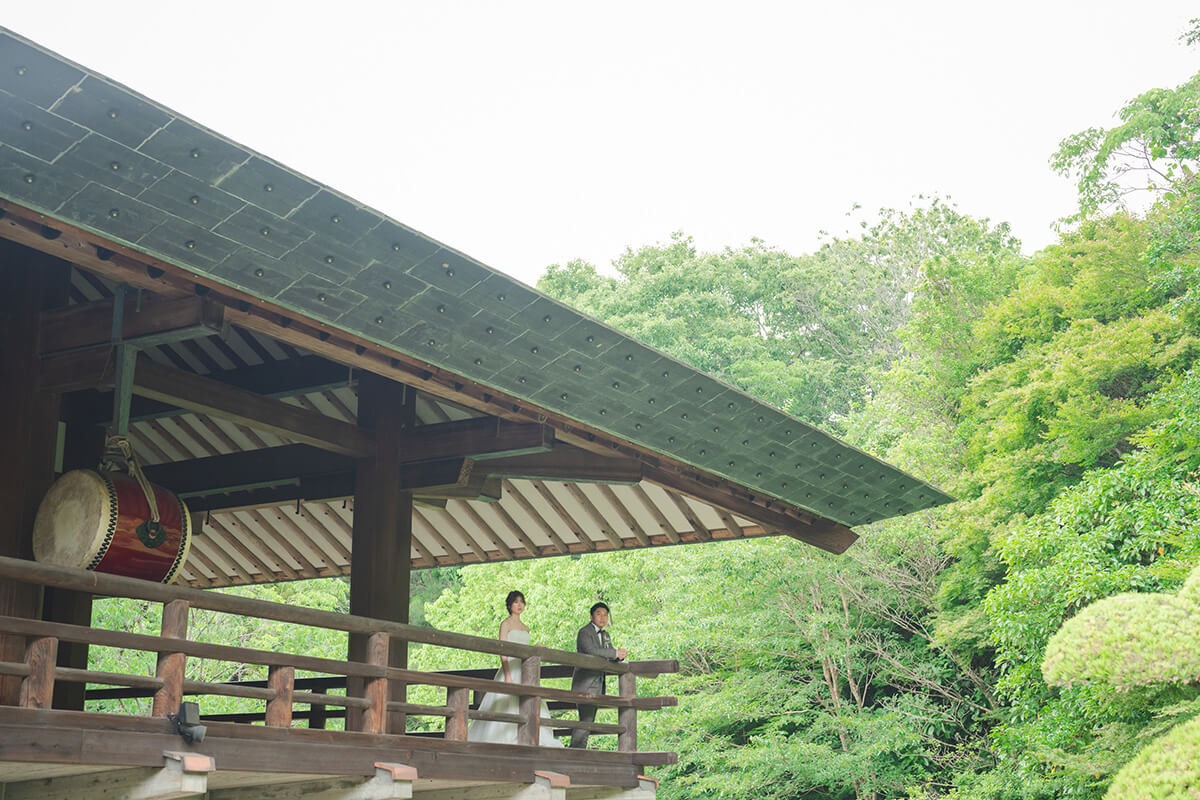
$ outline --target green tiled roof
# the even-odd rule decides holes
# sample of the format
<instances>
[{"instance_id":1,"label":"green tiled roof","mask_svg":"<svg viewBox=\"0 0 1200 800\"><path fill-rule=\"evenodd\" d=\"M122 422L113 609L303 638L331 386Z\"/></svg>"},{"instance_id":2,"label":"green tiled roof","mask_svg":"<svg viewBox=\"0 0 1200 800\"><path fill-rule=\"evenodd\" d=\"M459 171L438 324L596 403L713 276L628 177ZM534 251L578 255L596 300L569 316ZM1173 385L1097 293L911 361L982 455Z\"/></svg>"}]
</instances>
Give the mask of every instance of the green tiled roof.
<instances>
[{"instance_id":1,"label":"green tiled roof","mask_svg":"<svg viewBox=\"0 0 1200 800\"><path fill-rule=\"evenodd\" d=\"M324 186L220 136L118 85L0 28L0 196L373 341L847 525L856 525L948 502L950 496L834 438Z\"/></svg>"}]
</instances>

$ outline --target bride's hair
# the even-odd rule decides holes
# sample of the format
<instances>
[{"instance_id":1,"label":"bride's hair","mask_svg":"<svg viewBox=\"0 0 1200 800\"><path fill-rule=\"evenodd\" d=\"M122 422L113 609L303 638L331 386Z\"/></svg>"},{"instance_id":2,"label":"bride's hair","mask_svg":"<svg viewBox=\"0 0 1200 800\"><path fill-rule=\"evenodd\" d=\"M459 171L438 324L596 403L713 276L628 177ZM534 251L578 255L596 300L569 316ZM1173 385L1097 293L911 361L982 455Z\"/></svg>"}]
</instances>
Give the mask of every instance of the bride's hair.
<instances>
[{"instance_id":1,"label":"bride's hair","mask_svg":"<svg viewBox=\"0 0 1200 800\"><path fill-rule=\"evenodd\" d=\"M524 602L527 602L525 597L521 591L517 590L510 591L505 600L507 612L512 613L512 605L518 598Z\"/></svg>"}]
</instances>

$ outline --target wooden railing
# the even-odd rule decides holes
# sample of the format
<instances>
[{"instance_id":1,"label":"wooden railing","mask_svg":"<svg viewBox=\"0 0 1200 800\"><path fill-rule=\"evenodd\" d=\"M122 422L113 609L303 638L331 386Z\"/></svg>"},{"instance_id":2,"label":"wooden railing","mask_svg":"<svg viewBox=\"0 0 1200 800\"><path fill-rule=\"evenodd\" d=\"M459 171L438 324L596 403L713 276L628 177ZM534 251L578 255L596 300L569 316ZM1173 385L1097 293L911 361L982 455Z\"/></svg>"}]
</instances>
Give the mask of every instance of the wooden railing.
<instances>
[{"instance_id":1,"label":"wooden railing","mask_svg":"<svg viewBox=\"0 0 1200 800\"><path fill-rule=\"evenodd\" d=\"M25 659L20 662L0 662L0 674L21 677L20 706L49 709L56 680L153 691L152 716L163 717L178 710L184 694L248 698L265 703L264 722L270 727L291 727L294 704L346 709L347 729L376 734L405 734L407 716L444 718L442 734L449 741L466 741L469 719L516 723L519 744L537 745L542 725L616 735L618 751L637 751L637 712L675 705L675 697L637 697L637 677L678 671L675 661L616 662L572 652L525 645L353 615L347 615L9 558L0 557L0 578L108 596L134 598L163 604L161 634L156 636L0 615L0 634L26 637ZM189 640L187 619L192 608L364 635L368 638L365 662L347 661ZM522 682L514 684L459 672L425 672L388 666L387 660L392 639L522 659ZM59 641L157 653L155 675L135 675L56 666ZM586 694L541 686L542 661L618 674L618 695ZM188 657L267 667L266 685L187 680L185 670ZM617 725L541 717L542 699L561 705L587 704L617 710ZM471 691L509 694L519 697L519 713L484 712L469 708ZM445 703L439 706L390 700L393 686L427 686L445 690ZM297 669L327 676L339 685L362 686L344 696L313 690L312 679L295 679ZM672 763L674 753L646 754L639 763Z\"/></svg>"}]
</instances>

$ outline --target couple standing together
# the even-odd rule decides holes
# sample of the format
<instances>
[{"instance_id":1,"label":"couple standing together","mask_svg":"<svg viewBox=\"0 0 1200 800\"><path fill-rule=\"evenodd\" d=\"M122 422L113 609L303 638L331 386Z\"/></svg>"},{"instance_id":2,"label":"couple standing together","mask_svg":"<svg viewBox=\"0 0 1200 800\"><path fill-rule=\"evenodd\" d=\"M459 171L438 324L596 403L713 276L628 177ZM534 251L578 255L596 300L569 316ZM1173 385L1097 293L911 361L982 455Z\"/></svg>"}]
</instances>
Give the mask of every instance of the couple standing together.
<instances>
[{"instance_id":1,"label":"couple standing together","mask_svg":"<svg viewBox=\"0 0 1200 800\"><path fill-rule=\"evenodd\" d=\"M578 630L576 642L578 652L617 661L623 660L628 652L623 648L614 648L605 629L609 622L609 608L604 602L598 602L590 609L590 621ZM506 605L509 615L500 625L499 640L530 645L530 629L519 619L526 606L525 596L519 591L511 591L506 598ZM507 743L517 743L517 726L511 723L476 720L469 725L468 740ZM571 691L599 694L605 693L605 672L576 667L572 676ZM520 701L516 695L488 693L480 703L479 711L499 713L517 713ZM494 679L512 683L520 683L522 659L501 655L501 668ZM545 747L562 747L547 726L541 726L539 736L539 745ZM586 748L589 732L577 729L572 733L570 746L574 748ZM596 715L596 706L580 704L579 709L579 721L591 723ZM541 717L549 717L549 712L546 703L542 700Z\"/></svg>"}]
</instances>

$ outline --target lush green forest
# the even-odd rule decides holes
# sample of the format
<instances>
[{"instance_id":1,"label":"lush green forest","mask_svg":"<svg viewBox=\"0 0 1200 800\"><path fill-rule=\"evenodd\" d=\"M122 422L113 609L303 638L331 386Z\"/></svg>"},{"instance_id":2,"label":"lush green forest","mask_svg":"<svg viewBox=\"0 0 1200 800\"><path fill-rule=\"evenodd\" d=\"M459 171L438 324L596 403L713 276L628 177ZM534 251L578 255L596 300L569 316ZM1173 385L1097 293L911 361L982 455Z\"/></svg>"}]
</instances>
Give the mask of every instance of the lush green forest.
<instances>
[{"instance_id":1,"label":"lush green forest","mask_svg":"<svg viewBox=\"0 0 1200 800\"><path fill-rule=\"evenodd\" d=\"M686 235L627 251L608 272L581 261L549 267L538 288L952 492L961 500L953 505L861 528L862 540L837 558L785 538L548 559L445 570L417 584L420 620L457 631L495 636L507 590L523 589L535 642L568 649L590 603L601 598L613 608L613 638L636 658L678 658L683 671L645 684L645 693L677 695L680 706L644 716L641 747L679 752L679 764L657 770L663 798L944 798L1002 800L1103 797L1118 770L1153 738L1200 715L1196 681L1128 686L1082 680L1048 685L1041 669L1048 641L1061 625L1091 603L1119 592L1177 592L1200 555L1200 185L1193 174L1200 162L1200 74L1181 87L1148 91L1120 109L1118 125L1069 135L1050 163L1079 184L1079 209L1052 245L1029 257L1004 224L976 218L939 197L879 213L853 237L831 238L813 254L791 255L760 241L718 252L700 252ZM269 599L344 608L345 590L316 582L261 589ZM1133 189L1150 195L1144 212L1123 211L1120 201ZM415 650L411 663L420 668L451 666L429 650ZM263 648L278 631L239 631Z\"/></svg>"}]
</instances>

